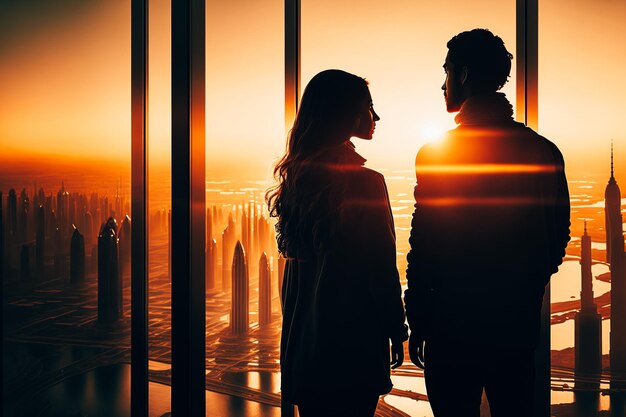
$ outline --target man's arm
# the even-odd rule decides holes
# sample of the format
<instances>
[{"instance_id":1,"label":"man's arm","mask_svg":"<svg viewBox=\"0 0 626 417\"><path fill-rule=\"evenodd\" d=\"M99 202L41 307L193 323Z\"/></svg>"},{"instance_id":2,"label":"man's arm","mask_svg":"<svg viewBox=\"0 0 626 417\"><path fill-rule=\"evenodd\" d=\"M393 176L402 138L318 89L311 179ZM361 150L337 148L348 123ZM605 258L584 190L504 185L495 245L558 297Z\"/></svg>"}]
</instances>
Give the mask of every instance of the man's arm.
<instances>
[{"instance_id":1,"label":"man's arm","mask_svg":"<svg viewBox=\"0 0 626 417\"><path fill-rule=\"evenodd\" d=\"M568 188L564 166L564 160L559 150L553 144L553 151L556 161L556 188L555 205L553 225L553 243L551 273L555 273L562 262L570 237L570 201Z\"/></svg>"},{"instance_id":2,"label":"man's arm","mask_svg":"<svg viewBox=\"0 0 626 417\"><path fill-rule=\"evenodd\" d=\"M407 268L406 272L407 288L404 295L405 307L410 330L409 351L411 360L417 367L424 368L423 348L431 313L431 307L430 302L432 287L430 280L433 275L433 264L429 252L432 242L429 242L429 227L433 224L429 221L427 212L424 208L423 202L426 192L424 184L419 184L424 178L416 173L417 181L414 191L415 207L412 217L411 230L409 239L410 249L407 255ZM416 157L416 170L423 162L424 147Z\"/></svg>"}]
</instances>

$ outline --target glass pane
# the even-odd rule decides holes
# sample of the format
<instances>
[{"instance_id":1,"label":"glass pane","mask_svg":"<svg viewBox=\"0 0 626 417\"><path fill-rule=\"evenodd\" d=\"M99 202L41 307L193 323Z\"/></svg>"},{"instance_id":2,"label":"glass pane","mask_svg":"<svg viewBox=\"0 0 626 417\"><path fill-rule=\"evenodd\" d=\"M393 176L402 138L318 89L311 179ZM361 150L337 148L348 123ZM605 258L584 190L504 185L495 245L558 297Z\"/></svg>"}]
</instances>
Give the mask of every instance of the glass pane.
<instances>
[{"instance_id":1,"label":"glass pane","mask_svg":"<svg viewBox=\"0 0 626 417\"><path fill-rule=\"evenodd\" d=\"M571 198L571 237L566 260L552 280L552 413L575 416L595 416L600 411L611 410L611 416L626 412L623 399L610 390L610 364L624 367L626 360L626 335L623 324L626 315L621 304L611 305L611 291L623 291L626 273L613 262L614 276L610 280L606 240L612 235L616 250L622 239L622 220L612 221L618 231L608 232L604 193L611 194L608 184L611 176L611 142L614 149L614 177L619 187L625 184L626 136L618 99L626 94L626 87L621 81L626 55L623 49L614 47L626 42L626 29L623 24L626 13L626 2L606 1L599 6L582 1L567 2L559 1L540 2L539 19L539 131L559 146L564 154ZM582 297L590 301L581 309L582 278L589 276L587 289L583 291ZM616 197L612 211L619 217L624 201ZM612 314L620 317L616 322Z\"/></svg>"},{"instance_id":2,"label":"glass pane","mask_svg":"<svg viewBox=\"0 0 626 417\"><path fill-rule=\"evenodd\" d=\"M488 28L503 39L508 50L515 54L515 29L516 21L514 1L499 2L483 1L474 2L446 1L437 3L405 0L387 3L370 0L355 2L337 2L330 0L304 1L302 7L302 87L318 72L330 68L341 69L363 77L368 81L376 111L381 118L372 141L353 140L358 152L367 159L366 165L384 174L389 191L396 231L397 245L397 263L403 285L411 217L413 210L413 188L415 184L414 156L423 144L437 139L444 132L455 127L454 116L447 113L441 88L444 81L443 65L447 51L447 41L457 33L475 28ZM430 407L423 397L426 392L422 373L409 361L408 352L402 367L391 374L395 390L379 402L379 409L383 407L391 413L403 412L412 415L432 415ZM515 70L503 90L511 103L515 103Z\"/></svg>"},{"instance_id":3,"label":"glass pane","mask_svg":"<svg viewBox=\"0 0 626 417\"><path fill-rule=\"evenodd\" d=\"M149 194L148 211L148 319L149 397L149 408L154 415L160 416L171 410L171 292L169 244L171 197L171 2L163 0L149 2L149 57L148 70L149 74L148 131L148 190Z\"/></svg>"},{"instance_id":4,"label":"glass pane","mask_svg":"<svg viewBox=\"0 0 626 417\"><path fill-rule=\"evenodd\" d=\"M265 190L271 183L271 165L284 148L284 115L283 1L278 0L247 2L220 2L219 6L207 5L206 142L207 157L206 161L207 246L206 344L207 388L207 415L246 416L280 416L278 349L281 321L278 287L278 263L276 246L264 199ZM234 260L236 243L240 241L244 252L238 252L237 259L245 259L247 269ZM270 292L260 288L261 281L269 285Z\"/></svg>"},{"instance_id":5,"label":"glass pane","mask_svg":"<svg viewBox=\"0 0 626 417\"><path fill-rule=\"evenodd\" d=\"M0 88L3 98L0 102L0 186L2 204L3 278L3 415L128 415L130 404L130 241L130 130L130 9L126 2L24 2L2 2L0 9L0 43Z\"/></svg>"}]
</instances>

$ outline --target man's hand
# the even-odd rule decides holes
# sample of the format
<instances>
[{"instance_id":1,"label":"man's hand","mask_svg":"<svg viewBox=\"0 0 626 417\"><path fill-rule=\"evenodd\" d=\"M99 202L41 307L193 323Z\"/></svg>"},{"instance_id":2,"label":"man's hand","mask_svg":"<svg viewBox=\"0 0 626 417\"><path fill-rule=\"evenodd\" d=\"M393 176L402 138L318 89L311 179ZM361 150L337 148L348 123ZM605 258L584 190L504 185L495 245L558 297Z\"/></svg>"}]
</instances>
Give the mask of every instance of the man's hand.
<instances>
[{"instance_id":1,"label":"man's hand","mask_svg":"<svg viewBox=\"0 0 626 417\"><path fill-rule=\"evenodd\" d=\"M402 342L392 343L391 352L391 369L395 369L402 365L404 360L404 348Z\"/></svg>"},{"instance_id":2,"label":"man's hand","mask_svg":"<svg viewBox=\"0 0 626 417\"><path fill-rule=\"evenodd\" d=\"M409 353L411 361L419 368L424 369L424 362L425 364L424 355L424 342L423 338L418 336L417 332L411 332L409 339Z\"/></svg>"}]
</instances>

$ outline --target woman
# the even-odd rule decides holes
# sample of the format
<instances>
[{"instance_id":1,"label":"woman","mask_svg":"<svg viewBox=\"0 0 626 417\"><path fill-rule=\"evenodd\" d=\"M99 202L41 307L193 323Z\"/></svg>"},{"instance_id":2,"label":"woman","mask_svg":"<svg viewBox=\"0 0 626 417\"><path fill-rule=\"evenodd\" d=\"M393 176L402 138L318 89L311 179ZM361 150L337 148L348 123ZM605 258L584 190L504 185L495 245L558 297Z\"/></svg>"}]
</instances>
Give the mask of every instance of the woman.
<instances>
[{"instance_id":1,"label":"woman","mask_svg":"<svg viewBox=\"0 0 626 417\"><path fill-rule=\"evenodd\" d=\"M281 342L281 385L283 400L297 405L301 416L374 416L379 395L391 391L390 369L400 366L404 360L403 343L407 338L398 272L395 263L396 256L394 227L385 183L382 175L363 166L365 161L355 150L351 136L371 141L378 115L374 111L367 83L364 79L340 70L327 70L316 75L306 87L296 119L289 135L286 152L273 171L279 184L268 191L267 200L271 215L279 218L276 227L279 252L287 259L282 289L283 319ZM388 346L390 339L392 343L392 360Z\"/></svg>"}]
</instances>

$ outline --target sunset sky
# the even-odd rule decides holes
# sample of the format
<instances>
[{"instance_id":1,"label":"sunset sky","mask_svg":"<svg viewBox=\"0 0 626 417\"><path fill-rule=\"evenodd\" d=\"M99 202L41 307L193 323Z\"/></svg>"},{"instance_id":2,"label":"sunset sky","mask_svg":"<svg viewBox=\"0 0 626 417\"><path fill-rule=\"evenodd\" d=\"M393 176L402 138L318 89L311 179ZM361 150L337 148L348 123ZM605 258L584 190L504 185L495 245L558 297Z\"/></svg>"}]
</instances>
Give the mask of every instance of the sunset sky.
<instances>
[{"instance_id":1,"label":"sunset sky","mask_svg":"<svg viewBox=\"0 0 626 417\"><path fill-rule=\"evenodd\" d=\"M55 158L130 160L130 1L16 0L0 3L0 159ZM441 88L447 40L457 32L482 26L501 36L515 56L515 1L438 1L396 0L392 2L364 1L302 0L302 80L304 85L318 70L340 68L368 78L377 113L381 116L373 143L356 142L357 147L373 167L411 168L416 149L441 132L454 127L453 115L446 113ZM611 138L616 148L616 167L626 169L626 134L620 103L626 95L626 84L622 82L626 59L626 3L622 0L583 1L579 0L540 0L539 105L540 131L563 149L569 168L578 169L607 167ZM207 1L207 171L234 171L243 165L264 175L284 147L283 92L283 1L250 0L236 2ZM150 1L150 160L154 167L168 163L170 132L170 47L169 0ZM514 103L514 76L504 90Z\"/></svg>"}]
</instances>

